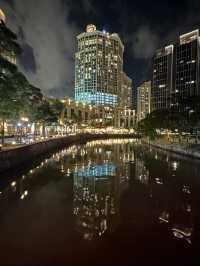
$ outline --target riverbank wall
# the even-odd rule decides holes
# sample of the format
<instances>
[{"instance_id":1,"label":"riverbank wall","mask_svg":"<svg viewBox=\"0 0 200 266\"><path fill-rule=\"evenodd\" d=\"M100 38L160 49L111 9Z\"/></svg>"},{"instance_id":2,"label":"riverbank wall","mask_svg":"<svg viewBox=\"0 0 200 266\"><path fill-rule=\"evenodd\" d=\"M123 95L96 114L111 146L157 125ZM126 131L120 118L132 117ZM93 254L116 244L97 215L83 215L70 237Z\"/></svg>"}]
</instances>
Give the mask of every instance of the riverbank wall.
<instances>
[{"instance_id":1,"label":"riverbank wall","mask_svg":"<svg viewBox=\"0 0 200 266\"><path fill-rule=\"evenodd\" d=\"M118 138L131 138L135 136L132 134L112 134L114 135L108 134L77 134L79 135L68 136L51 139L46 140L16 148L9 150L1 151L0 154L0 173L22 165L32 161L39 157L55 150L61 149L61 148L70 146L74 144L86 143L88 141L92 140Z\"/></svg>"},{"instance_id":2,"label":"riverbank wall","mask_svg":"<svg viewBox=\"0 0 200 266\"><path fill-rule=\"evenodd\" d=\"M165 144L154 141L150 141L150 142L142 140L142 143L152 146L152 147L167 151L175 153L181 155L196 159L200 159L200 145L196 144L190 145L192 144Z\"/></svg>"}]
</instances>

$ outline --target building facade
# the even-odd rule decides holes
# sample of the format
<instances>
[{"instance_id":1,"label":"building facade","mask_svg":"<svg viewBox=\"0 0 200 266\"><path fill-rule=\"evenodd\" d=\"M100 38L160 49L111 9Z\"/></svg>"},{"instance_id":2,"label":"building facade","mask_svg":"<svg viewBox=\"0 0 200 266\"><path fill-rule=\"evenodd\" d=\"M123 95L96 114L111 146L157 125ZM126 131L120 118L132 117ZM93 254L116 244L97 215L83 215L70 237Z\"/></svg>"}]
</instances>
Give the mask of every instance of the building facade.
<instances>
[{"instance_id":1,"label":"building facade","mask_svg":"<svg viewBox=\"0 0 200 266\"><path fill-rule=\"evenodd\" d=\"M152 111L155 110L159 109L168 108L170 107L170 98L173 86L173 56L174 46L172 45L168 45L170 46L167 46L162 49L157 50L154 56L153 61L153 71L152 88L151 97L152 107Z\"/></svg>"},{"instance_id":2,"label":"building facade","mask_svg":"<svg viewBox=\"0 0 200 266\"><path fill-rule=\"evenodd\" d=\"M151 81L146 81L138 87L137 92L137 121L139 121L143 119L150 113L151 109Z\"/></svg>"},{"instance_id":3,"label":"building facade","mask_svg":"<svg viewBox=\"0 0 200 266\"><path fill-rule=\"evenodd\" d=\"M13 64L16 64L16 55L14 51L9 49L10 48L6 47L5 43L2 41L0 45L0 56L5 60ZM6 22L6 17L3 11L0 8L0 31L4 34L5 31L9 31L9 29L7 29L5 24ZM1 68L0 71L1 72L5 71L6 70Z\"/></svg>"},{"instance_id":4,"label":"building facade","mask_svg":"<svg viewBox=\"0 0 200 266\"><path fill-rule=\"evenodd\" d=\"M66 99L61 100L65 106L63 111L61 115L61 123L65 125L65 121L75 120L80 123L99 128L104 127L126 128L129 129L133 128L135 124L135 111L127 108L107 106L100 106L102 105L96 106L88 104L81 101L79 102L69 98L64 98Z\"/></svg>"},{"instance_id":5,"label":"building facade","mask_svg":"<svg viewBox=\"0 0 200 266\"><path fill-rule=\"evenodd\" d=\"M175 46L174 53L174 71L175 75L174 76L174 86L172 89L172 99L171 103L177 105L178 105L178 99L187 97L200 95L199 71L200 53L200 44L199 29L194 31L190 32L180 36L179 41Z\"/></svg>"},{"instance_id":6,"label":"building facade","mask_svg":"<svg viewBox=\"0 0 200 266\"><path fill-rule=\"evenodd\" d=\"M133 86L133 83L132 86L132 107L135 111L137 114L137 87Z\"/></svg>"},{"instance_id":7,"label":"building facade","mask_svg":"<svg viewBox=\"0 0 200 266\"><path fill-rule=\"evenodd\" d=\"M133 105L132 107L132 79L130 79L123 71L122 76L122 84L119 96L119 106L128 108L132 109Z\"/></svg>"},{"instance_id":8,"label":"building facade","mask_svg":"<svg viewBox=\"0 0 200 266\"><path fill-rule=\"evenodd\" d=\"M188 97L200 95L199 67L200 61L200 41L199 30L194 30L194 31L181 35L176 43L172 44L161 49L156 51L153 60L153 68L152 99L152 110L167 108L174 106L179 106L181 100Z\"/></svg>"},{"instance_id":9,"label":"building facade","mask_svg":"<svg viewBox=\"0 0 200 266\"><path fill-rule=\"evenodd\" d=\"M104 31L98 31L94 25L88 25L85 32L77 36L78 46L78 50L75 55L75 100L94 105L118 106L120 102L120 94L122 86L123 72L123 58L124 46L118 34L114 33L111 34Z\"/></svg>"}]
</instances>

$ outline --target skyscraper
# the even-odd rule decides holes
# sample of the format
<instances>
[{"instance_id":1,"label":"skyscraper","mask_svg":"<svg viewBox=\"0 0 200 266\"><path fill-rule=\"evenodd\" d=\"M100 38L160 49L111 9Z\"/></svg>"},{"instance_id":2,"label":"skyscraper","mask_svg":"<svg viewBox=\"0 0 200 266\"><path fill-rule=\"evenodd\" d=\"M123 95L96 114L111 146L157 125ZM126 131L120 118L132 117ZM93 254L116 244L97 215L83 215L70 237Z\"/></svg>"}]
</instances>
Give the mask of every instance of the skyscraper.
<instances>
[{"instance_id":1,"label":"skyscraper","mask_svg":"<svg viewBox=\"0 0 200 266\"><path fill-rule=\"evenodd\" d=\"M199 78L200 72L200 40L199 31L198 29L191 32L181 35L176 43L165 47L161 49L156 51L153 60L153 70L152 99L152 110L160 109L164 108L168 108L174 105L179 106L181 100L191 96L195 96L200 95L200 82Z\"/></svg>"},{"instance_id":2,"label":"skyscraper","mask_svg":"<svg viewBox=\"0 0 200 266\"><path fill-rule=\"evenodd\" d=\"M121 89L119 95L119 105L122 107L124 107L132 109L132 79L130 79L123 71L122 76L122 80Z\"/></svg>"},{"instance_id":3,"label":"skyscraper","mask_svg":"<svg viewBox=\"0 0 200 266\"><path fill-rule=\"evenodd\" d=\"M200 95L199 71L200 53L200 44L199 29L194 31L190 32L180 36L179 41L175 46L174 53L174 86L172 90L172 104L178 105L178 99L187 97Z\"/></svg>"},{"instance_id":4,"label":"skyscraper","mask_svg":"<svg viewBox=\"0 0 200 266\"><path fill-rule=\"evenodd\" d=\"M123 57L124 47L120 38L115 32L111 34L104 31L97 30L95 25L88 25L85 32L77 36L78 46L78 50L75 56L75 99L84 102L95 105L99 105L118 106L120 99L120 93L122 84L123 72Z\"/></svg>"},{"instance_id":5,"label":"skyscraper","mask_svg":"<svg viewBox=\"0 0 200 266\"><path fill-rule=\"evenodd\" d=\"M137 92L137 121L139 121L143 119L150 113L151 109L151 81L146 81L138 87Z\"/></svg>"},{"instance_id":6,"label":"skyscraper","mask_svg":"<svg viewBox=\"0 0 200 266\"><path fill-rule=\"evenodd\" d=\"M170 96L172 91L173 83L173 54L174 46L170 45L158 50L157 50L154 56L153 61L153 74L152 89L151 93L152 109L153 110L161 109L170 107Z\"/></svg>"}]
</instances>

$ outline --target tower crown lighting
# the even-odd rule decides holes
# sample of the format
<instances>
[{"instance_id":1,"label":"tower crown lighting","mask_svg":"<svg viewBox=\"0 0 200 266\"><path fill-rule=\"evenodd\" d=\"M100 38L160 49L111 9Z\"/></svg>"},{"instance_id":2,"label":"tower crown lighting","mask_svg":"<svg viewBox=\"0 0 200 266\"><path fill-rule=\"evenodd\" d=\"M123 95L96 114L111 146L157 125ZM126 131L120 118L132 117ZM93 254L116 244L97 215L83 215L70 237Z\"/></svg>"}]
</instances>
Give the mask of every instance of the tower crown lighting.
<instances>
[{"instance_id":1,"label":"tower crown lighting","mask_svg":"<svg viewBox=\"0 0 200 266\"><path fill-rule=\"evenodd\" d=\"M90 25L87 25L86 30L86 32L90 33L88 32L92 32L96 31L96 26L92 24L88 24Z\"/></svg>"}]
</instances>

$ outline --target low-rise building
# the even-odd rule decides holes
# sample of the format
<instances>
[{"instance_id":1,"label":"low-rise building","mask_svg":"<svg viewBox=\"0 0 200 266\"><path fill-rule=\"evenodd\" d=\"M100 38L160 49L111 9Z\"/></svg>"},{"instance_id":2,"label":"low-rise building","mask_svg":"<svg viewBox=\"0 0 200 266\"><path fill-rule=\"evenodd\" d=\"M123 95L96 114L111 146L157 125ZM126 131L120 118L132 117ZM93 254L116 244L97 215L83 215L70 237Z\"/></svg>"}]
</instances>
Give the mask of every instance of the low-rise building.
<instances>
[{"instance_id":1,"label":"low-rise building","mask_svg":"<svg viewBox=\"0 0 200 266\"><path fill-rule=\"evenodd\" d=\"M134 127L135 121L135 111L128 108L119 107L97 106L91 105L68 98L60 100L66 105L64 109L61 116L61 123L66 123L64 122L72 120L84 124L91 126L98 127L104 127L109 126L117 128L125 128L129 129Z\"/></svg>"}]
</instances>

